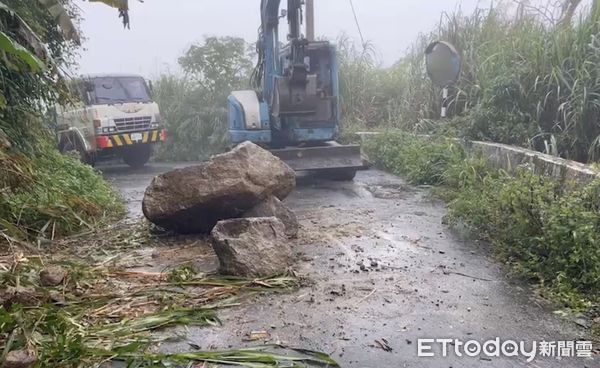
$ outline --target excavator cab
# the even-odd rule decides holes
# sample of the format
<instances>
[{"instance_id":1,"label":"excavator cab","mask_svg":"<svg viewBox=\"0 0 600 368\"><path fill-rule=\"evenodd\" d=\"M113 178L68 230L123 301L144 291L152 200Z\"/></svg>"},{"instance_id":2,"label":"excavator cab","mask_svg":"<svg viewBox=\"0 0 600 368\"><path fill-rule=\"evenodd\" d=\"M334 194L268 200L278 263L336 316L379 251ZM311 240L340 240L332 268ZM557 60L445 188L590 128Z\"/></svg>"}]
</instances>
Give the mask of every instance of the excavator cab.
<instances>
[{"instance_id":1,"label":"excavator cab","mask_svg":"<svg viewBox=\"0 0 600 368\"><path fill-rule=\"evenodd\" d=\"M261 0L261 25L258 46L259 59L253 78L255 90L232 92L228 100L230 142L237 144L247 140L267 147L297 171L317 171L327 177L347 180L353 178L356 170L363 168L359 146L342 146L335 142L340 123L338 64L335 46L326 41L316 41L308 39L301 34L303 0L288 0L287 12L283 12L289 21L288 44L280 48L278 32L280 0Z\"/></svg>"},{"instance_id":2,"label":"excavator cab","mask_svg":"<svg viewBox=\"0 0 600 368\"><path fill-rule=\"evenodd\" d=\"M307 42L303 48L302 64L292 61L294 47L283 47L280 60L283 70L282 76L277 76L271 105L271 112L274 117L279 119L280 127L276 139L289 145L293 145L309 142L324 142L334 140L339 120L337 67L335 47L327 42Z\"/></svg>"}]
</instances>

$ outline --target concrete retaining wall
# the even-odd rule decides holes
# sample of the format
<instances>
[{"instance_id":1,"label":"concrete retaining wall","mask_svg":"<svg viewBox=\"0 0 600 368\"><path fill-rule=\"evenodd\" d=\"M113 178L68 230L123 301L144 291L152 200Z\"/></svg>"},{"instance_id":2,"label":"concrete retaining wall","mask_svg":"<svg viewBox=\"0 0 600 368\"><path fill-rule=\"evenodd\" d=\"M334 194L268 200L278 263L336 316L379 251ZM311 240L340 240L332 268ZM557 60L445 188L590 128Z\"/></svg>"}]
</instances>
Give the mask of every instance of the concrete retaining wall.
<instances>
[{"instance_id":1,"label":"concrete retaining wall","mask_svg":"<svg viewBox=\"0 0 600 368\"><path fill-rule=\"evenodd\" d=\"M480 154L484 157L495 167L506 170L508 172L513 172L519 165L526 165L532 167L536 174L553 177L558 180L575 181L584 184L596 179L600 179L600 172L587 165L577 162L568 160L526 149L502 144L477 141L465 141L464 146L469 153L474 154Z\"/></svg>"},{"instance_id":2,"label":"concrete retaining wall","mask_svg":"<svg viewBox=\"0 0 600 368\"><path fill-rule=\"evenodd\" d=\"M480 155L485 158L495 167L512 173L517 167L525 165L533 168L534 172L540 175L549 176L559 180L574 181L584 184L600 178L600 171L593 168L589 165L552 156L528 149L495 143L476 141L470 141L456 140L461 143L468 153L472 155ZM357 133L360 137L362 141L379 133L370 132Z\"/></svg>"}]
</instances>

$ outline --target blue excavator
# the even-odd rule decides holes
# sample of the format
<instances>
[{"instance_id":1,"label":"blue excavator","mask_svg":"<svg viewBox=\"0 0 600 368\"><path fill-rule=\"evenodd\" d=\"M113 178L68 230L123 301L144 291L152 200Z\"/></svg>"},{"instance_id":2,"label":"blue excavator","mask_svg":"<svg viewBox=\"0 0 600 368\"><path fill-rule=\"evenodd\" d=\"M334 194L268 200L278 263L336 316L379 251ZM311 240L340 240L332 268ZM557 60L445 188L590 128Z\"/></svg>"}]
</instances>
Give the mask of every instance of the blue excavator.
<instances>
[{"instance_id":1,"label":"blue excavator","mask_svg":"<svg viewBox=\"0 0 600 368\"><path fill-rule=\"evenodd\" d=\"M268 149L298 172L313 172L318 176L335 180L353 180L357 170L364 168L359 145L342 145L335 142L340 126L340 108L337 54L335 46L328 41L314 41L314 17L313 0L297 0L287 0L287 10L280 11L281 0L261 0L261 23L257 45L258 61L252 77L253 90L235 91L228 97L229 136L233 145L249 140ZM288 26L287 45L280 45L279 25L282 18L287 18ZM307 13L306 37L302 33L305 4Z\"/></svg>"}]
</instances>

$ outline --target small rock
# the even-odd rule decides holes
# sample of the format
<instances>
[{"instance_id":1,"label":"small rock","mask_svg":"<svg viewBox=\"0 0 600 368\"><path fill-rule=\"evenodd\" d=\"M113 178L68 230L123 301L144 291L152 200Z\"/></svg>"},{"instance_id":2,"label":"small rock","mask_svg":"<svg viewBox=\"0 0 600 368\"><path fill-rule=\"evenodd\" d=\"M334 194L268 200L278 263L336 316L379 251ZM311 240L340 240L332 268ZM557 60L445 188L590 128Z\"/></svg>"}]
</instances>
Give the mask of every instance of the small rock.
<instances>
[{"instance_id":1,"label":"small rock","mask_svg":"<svg viewBox=\"0 0 600 368\"><path fill-rule=\"evenodd\" d=\"M297 235L299 228L299 223L295 214L276 197L271 195L250 210L244 213L243 217L276 217L285 225L285 234L289 237L294 237Z\"/></svg>"},{"instance_id":2,"label":"small rock","mask_svg":"<svg viewBox=\"0 0 600 368\"><path fill-rule=\"evenodd\" d=\"M27 368L33 366L37 361L37 357L33 352L25 350L15 350L9 352L6 356L5 360L1 368Z\"/></svg>"},{"instance_id":3,"label":"small rock","mask_svg":"<svg viewBox=\"0 0 600 368\"><path fill-rule=\"evenodd\" d=\"M343 296L345 293L345 291L342 287L342 290L331 290L330 293L331 295L338 296Z\"/></svg>"},{"instance_id":4,"label":"small rock","mask_svg":"<svg viewBox=\"0 0 600 368\"><path fill-rule=\"evenodd\" d=\"M61 267L57 266L52 266L46 268L40 272L39 276L40 278L40 283L42 286L51 287L58 286L63 282L67 275L67 271Z\"/></svg>"},{"instance_id":5,"label":"small rock","mask_svg":"<svg viewBox=\"0 0 600 368\"><path fill-rule=\"evenodd\" d=\"M589 319L583 318L578 318L573 322L578 325L586 329L590 329L592 327L592 323Z\"/></svg>"},{"instance_id":6,"label":"small rock","mask_svg":"<svg viewBox=\"0 0 600 368\"><path fill-rule=\"evenodd\" d=\"M65 299L63 295L59 292L54 291L49 294L50 303L51 302L55 304L64 304L66 300Z\"/></svg>"},{"instance_id":7,"label":"small rock","mask_svg":"<svg viewBox=\"0 0 600 368\"><path fill-rule=\"evenodd\" d=\"M265 277L284 274L291 265L292 261L292 251L288 241L283 223L275 217L264 217L262 218L243 218L220 221L211 232L213 248L219 260L221 272L225 274L246 277Z\"/></svg>"},{"instance_id":8,"label":"small rock","mask_svg":"<svg viewBox=\"0 0 600 368\"><path fill-rule=\"evenodd\" d=\"M251 331L251 332L247 334L245 339L242 340L244 341L250 341L267 340L270 338L270 334L266 331Z\"/></svg>"},{"instance_id":9,"label":"small rock","mask_svg":"<svg viewBox=\"0 0 600 368\"><path fill-rule=\"evenodd\" d=\"M38 293L36 293L35 289L31 287L26 287L21 286L17 287L9 287L5 290L0 292L0 302L4 307L8 309L12 304L18 304L24 306L34 306L39 305L40 301Z\"/></svg>"}]
</instances>

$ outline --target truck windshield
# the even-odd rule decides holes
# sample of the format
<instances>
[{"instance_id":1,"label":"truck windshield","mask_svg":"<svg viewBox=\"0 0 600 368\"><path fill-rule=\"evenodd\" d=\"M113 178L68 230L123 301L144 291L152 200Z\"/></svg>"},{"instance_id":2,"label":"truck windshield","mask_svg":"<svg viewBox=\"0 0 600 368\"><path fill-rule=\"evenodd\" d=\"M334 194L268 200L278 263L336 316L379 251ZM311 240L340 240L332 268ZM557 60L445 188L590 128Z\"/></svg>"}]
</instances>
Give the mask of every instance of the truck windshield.
<instances>
[{"instance_id":1,"label":"truck windshield","mask_svg":"<svg viewBox=\"0 0 600 368\"><path fill-rule=\"evenodd\" d=\"M91 79L94 86L94 92L92 98L94 104L105 104L131 102L149 102L151 101L146 84L143 78L135 77L100 77Z\"/></svg>"}]
</instances>

